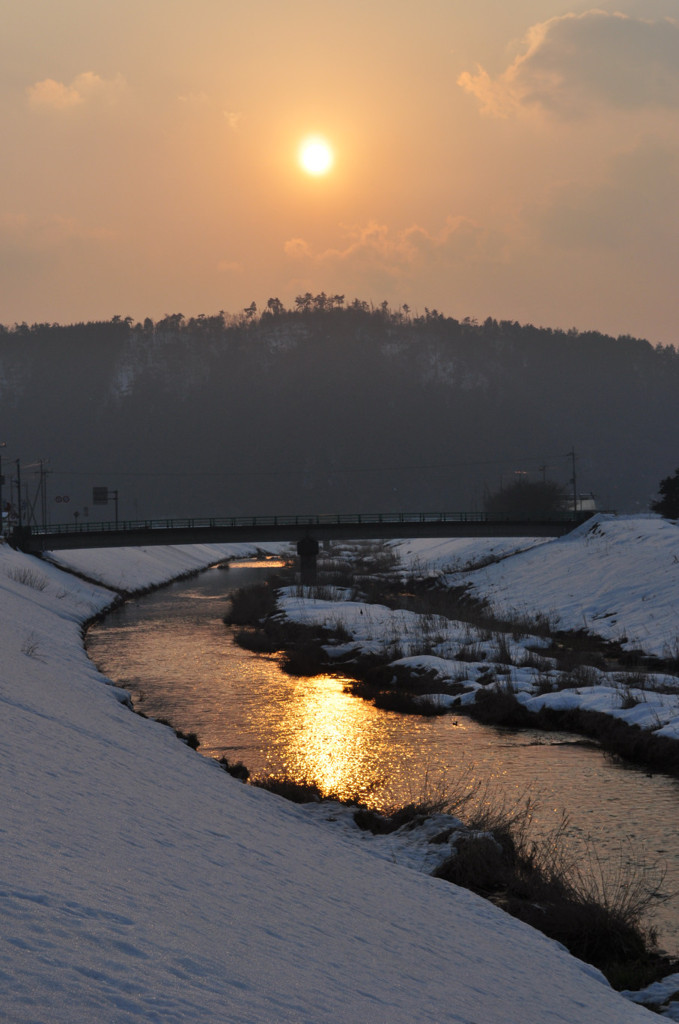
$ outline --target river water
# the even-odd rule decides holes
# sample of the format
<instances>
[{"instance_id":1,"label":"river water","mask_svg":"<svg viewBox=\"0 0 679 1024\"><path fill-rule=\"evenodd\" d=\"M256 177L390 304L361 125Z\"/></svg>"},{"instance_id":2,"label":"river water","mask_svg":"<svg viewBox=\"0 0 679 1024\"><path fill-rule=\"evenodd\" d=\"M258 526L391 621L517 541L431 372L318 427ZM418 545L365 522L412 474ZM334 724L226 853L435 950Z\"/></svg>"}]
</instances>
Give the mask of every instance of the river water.
<instances>
[{"instance_id":1,"label":"river water","mask_svg":"<svg viewBox=\"0 0 679 1024\"><path fill-rule=\"evenodd\" d=\"M282 672L275 657L256 656L237 647L223 621L230 591L256 582L271 573L271 564L242 563L224 571L216 568L125 604L88 630L86 649L101 672L131 692L134 706L149 716L169 720L175 728L198 734L201 754L243 762L254 775L284 773L300 781L315 781L322 790L347 797L359 795L377 809L417 798L427 789L467 787L473 777L497 801L499 793L510 805L532 796L536 834L546 834L567 814L569 842L596 850L597 858L614 870L629 857L666 865L665 891L679 892L679 781L614 766L600 752L571 735L496 729L453 715L430 718L383 711L345 692L341 677L296 678ZM658 907L655 921L662 947L679 954L679 896Z\"/></svg>"}]
</instances>

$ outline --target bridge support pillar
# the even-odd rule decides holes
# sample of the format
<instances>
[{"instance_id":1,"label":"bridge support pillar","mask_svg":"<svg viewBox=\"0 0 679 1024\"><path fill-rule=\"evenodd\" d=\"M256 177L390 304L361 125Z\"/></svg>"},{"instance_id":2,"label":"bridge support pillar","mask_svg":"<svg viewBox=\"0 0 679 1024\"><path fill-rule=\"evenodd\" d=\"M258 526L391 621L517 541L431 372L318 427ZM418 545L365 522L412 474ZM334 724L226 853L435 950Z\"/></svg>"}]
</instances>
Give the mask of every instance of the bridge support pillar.
<instances>
[{"instance_id":1,"label":"bridge support pillar","mask_svg":"<svg viewBox=\"0 0 679 1024\"><path fill-rule=\"evenodd\" d=\"M297 542L297 550L300 560L301 584L310 586L315 585L317 578L317 557L319 549L319 544L317 540L308 535Z\"/></svg>"}]
</instances>

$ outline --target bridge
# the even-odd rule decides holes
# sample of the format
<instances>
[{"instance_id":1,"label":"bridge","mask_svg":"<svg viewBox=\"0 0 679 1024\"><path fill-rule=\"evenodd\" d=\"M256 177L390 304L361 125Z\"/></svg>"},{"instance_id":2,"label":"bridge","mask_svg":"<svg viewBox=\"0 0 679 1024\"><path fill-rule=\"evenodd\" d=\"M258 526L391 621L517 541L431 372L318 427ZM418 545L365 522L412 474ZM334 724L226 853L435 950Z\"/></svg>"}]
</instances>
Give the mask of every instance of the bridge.
<instances>
[{"instance_id":1,"label":"bridge","mask_svg":"<svg viewBox=\"0 0 679 1024\"><path fill-rule=\"evenodd\" d=\"M162 545L287 541L308 549L319 541L338 539L443 538L468 537L556 537L565 535L589 517L591 513L568 513L545 519L503 519L478 513L394 513L155 519L108 522L82 522L15 529L9 539L14 546L28 553L69 549Z\"/></svg>"}]
</instances>

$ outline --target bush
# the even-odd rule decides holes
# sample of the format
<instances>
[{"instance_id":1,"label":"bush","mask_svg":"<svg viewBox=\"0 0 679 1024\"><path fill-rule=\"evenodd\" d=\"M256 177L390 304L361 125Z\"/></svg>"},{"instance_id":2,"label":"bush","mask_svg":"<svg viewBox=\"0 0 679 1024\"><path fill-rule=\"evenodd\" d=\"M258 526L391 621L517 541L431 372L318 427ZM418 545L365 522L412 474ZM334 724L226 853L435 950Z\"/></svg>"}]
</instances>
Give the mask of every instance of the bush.
<instances>
[{"instance_id":1,"label":"bush","mask_svg":"<svg viewBox=\"0 0 679 1024\"><path fill-rule=\"evenodd\" d=\"M298 804L320 802L323 798L323 794L316 783L310 782L300 782L286 775L281 776L269 776L252 780L251 784L256 787L264 789Z\"/></svg>"},{"instance_id":2,"label":"bush","mask_svg":"<svg viewBox=\"0 0 679 1024\"><path fill-rule=\"evenodd\" d=\"M565 489L552 481L536 482L520 480L501 490L487 496L484 501L484 509L488 516L505 520L548 519L563 514L568 505L568 501Z\"/></svg>"},{"instance_id":3,"label":"bush","mask_svg":"<svg viewBox=\"0 0 679 1024\"><path fill-rule=\"evenodd\" d=\"M237 778L245 782L249 779L250 773L247 767L241 761L230 763L224 755L217 762L222 768L225 771L233 777Z\"/></svg>"},{"instance_id":4,"label":"bush","mask_svg":"<svg viewBox=\"0 0 679 1024\"><path fill-rule=\"evenodd\" d=\"M173 730L178 739L182 740L187 746L196 751L200 745L199 738L195 732L185 733L180 729L174 727L169 720L161 717L156 719L159 724L167 726Z\"/></svg>"},{"instance_id":5,"label":"bush","mask_svg":"<svg viewBox=\"0 0 679 1024\"><path fill-rule=\"evenodd\" d=\"M500 828L463 833L457 840L454 852L433 874L484 896L514 916L560 942L575 956L599 968L612 984L620 988L645 985L670 969L669 959L657 951L654 931L643 922L660 898L664 872L648 866L634 850L622 850L617 863L605 867L590 844L584 856L569 855L564 835L567 824L565 818L551 835L536 841L529 840L527 825L530 816L521 816L520 809L513 823L510 818L502 824L502 810L499 816Z\"/></svg>"},{"instance_id":6,"label":"bush","mask_svg":"<svg viewBox=\"0 0 679 1024\"><path fill-rule=\"evenodd\" d=\"M243 627L235 632L233 636L233 640L235 644L244 649L259 654L269 654L276 653L279 649L280 645L276 636L270 631L265 630L252 627Z\"/></svg>"},{"instance_id":7,"label":"bush","mask_svg":"<svg viewBox=\"0 0 679 1024\"><path fill-rule=\"evenodd\" d=\"M358 805L353 817L358 828L379 835L416 828L430 818L446 814L451 822L430 839L431 844L453 843L453 851L432 874L469 889L564 945L573 955L599 968L616 988L640 988L678 968L678 963L656 949L654 930L645 924L645 917L658 901L670 897L660 891L665 873L646 863L631 846L621 851L617 862L605 867L590 844L583 855L570 854L566 841L566 817L548 837L531 839L532 804L529 798L510 804L488 787L477 784L468 770L460 775L454 788L432 785L425 776L421 797L381 812L367 807L360 800L342 801ZM256 780L252 783L300 804L337 798L324 795L318 785L282 776ZM457 818L461 811L465 825Z\"/></svg>"},{"instance_id":8,"label":"bush","mask_svg":"<svg viewBox=\"0 0 679 1024\"><path fill-rule=\"evenodd\" d=\"M32 632L26 636L21 646L21 652L28 657L35 658L38 660L43 660L39 657L40 649L40 642L35 633Z\"/></svg>"},{"instance_id":9,"label":"bush","mask_svg":"<svg viewBox=\"0 0 679 1024\"><path fill-rule=\"evenodd\" d=\"M428 818L435 814L444 813L445 804L433 804L425 801L417 803L410 803L388 814L383 814L371 809L360 807L354 814L354 821L361 830L370 832L375 835L391 834L399 829L413 829L419 826Z\"/></svg>"},{"instance_id":10,"label":"bush","mask_svg":"<svg viewBox=\"0 0 679 1024\"><path fill-rule=\"evenodd\" d=\"M43 576L26 567L13 567L8 569L6 574L8 578L23 585L27 586L38 591L44 591L48 584L48 580Z\"/></svg>"},{"instance_id":11,"label":"bush","mask_svg":"<svg viewBox=\"0 0 679 1024\"><path fill-rule=\"evenodd\" d=\"M661 497L652 502L650 506L651 510L669 519L679 519L679 467L673 475L665 478L659 483L659 490Z\"/></svg>"},{"instance_id":12,"label":"bush","mask_svg":"<svg viewBox=\"0 0 679 1024\"><path fill-rule=\"evenodd\" d=\"M510 684L496 683L488 688L477 691L474 704L468 706L467 710L471 717L485 724L512 726L524 726L528 724L530 716L528 711L518 701Z\"/></svg>"},{"instance_id":13,"label":"bush","mask_svg":"<svg viewBox=\"0 0 679 1024\"><path fill-rule=\"evenodd\" d=\"M500 632L495 634L495 640L496 648L494 660L499 664L506 665L514 665L514 660L511 648L510 638L507 633Z\"/></svg>"},{"instance_id":14,"label":"bush","mask_svg":"<svg viewBox=\"0 0 679 1024\"><path fill-rule=\"evenodd\" d=\"M185 733L183 731L176 729L175 732L178 738L184 742L193 750L197 750L200 745L200 742L198 736L195 732Z\"/></svg>"},{"instance_id":15,"label":"bush","mask_svg":"<svg viewBox=\"0 0 679 1024\"><path fill-rule=\"evenodd\" d=\"M263 583L252 587L240 588L232 593L230 598L231 606L223 621L228 625L237 625L244 626L257 624L275 613L276 607L276 593L274 588L267 583Z\"/></svg>"},{"instance_id":16,"label":"bush","mask_svg":"<svg viewBox=\"0 0 679 1024\"><path fill-rule=\"evenodd\" d=\"M479 785L466 770L450 790L425 785L423 797L381 814L361 807L353 815L358 826L379 835L405 828L414 828L432 816L442 814L461 816L465 824L454 820L430 841L453 843L453 851L432 874L473 891L567 947L577 957L600 968L615 988L641 988L679 966L657 950L654 930L647 924L647 917L657 904L671 895L663 893L664 872L656 865L649 865L631 843L621 849L617 860L604 865L590 842L576 851L570 847L567 836L568 822L566 816L548 836L536 839L531 836L533 805L529 798L509 802L490 785Z\"/></svg>"}]
</instances>

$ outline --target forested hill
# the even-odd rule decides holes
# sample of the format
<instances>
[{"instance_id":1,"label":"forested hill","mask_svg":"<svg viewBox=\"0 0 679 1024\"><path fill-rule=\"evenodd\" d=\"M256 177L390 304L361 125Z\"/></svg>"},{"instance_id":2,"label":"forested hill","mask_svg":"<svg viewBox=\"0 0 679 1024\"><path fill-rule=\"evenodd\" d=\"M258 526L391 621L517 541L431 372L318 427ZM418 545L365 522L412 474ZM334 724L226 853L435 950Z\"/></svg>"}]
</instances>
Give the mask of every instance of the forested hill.
<instances>
[{"instance_id":1,"label":"forested hill","mask_svg":"<svg viewBox=\"0 0 679 1024\"><path fill-rule=\"evenodd\" d=\"M168 317L136 324L130 318L66 326L39 324L0 328L0 435L4 467L21 458L23 480L34 493L37 483L27 465L45 459L49 519L56 523L77 512L106 519L113 510L90 508L93 485L119 490L121 516L264 514L318 512L480 510L484 495L526 473L525 479L551 479L570 487L572 449L576 452L577 490L595 493L600 506L627 511L646 509L662 478L679 466L679 356L676 350L633 338L547 329L505 321L459 321L428 309L422 316L335 297L304 295L289 309L273 298L260 313L253 304L237 316ZM11 475L7 475L2 496L7 499Z\"/></svg>"}]
</instances>

